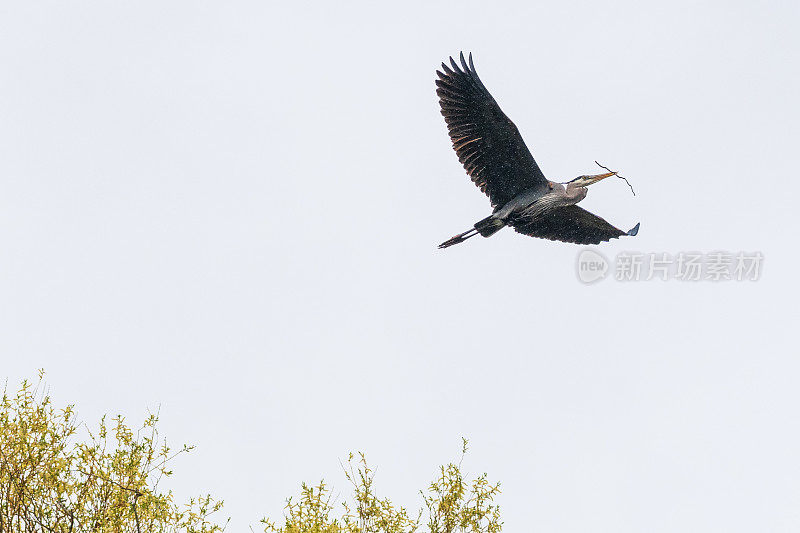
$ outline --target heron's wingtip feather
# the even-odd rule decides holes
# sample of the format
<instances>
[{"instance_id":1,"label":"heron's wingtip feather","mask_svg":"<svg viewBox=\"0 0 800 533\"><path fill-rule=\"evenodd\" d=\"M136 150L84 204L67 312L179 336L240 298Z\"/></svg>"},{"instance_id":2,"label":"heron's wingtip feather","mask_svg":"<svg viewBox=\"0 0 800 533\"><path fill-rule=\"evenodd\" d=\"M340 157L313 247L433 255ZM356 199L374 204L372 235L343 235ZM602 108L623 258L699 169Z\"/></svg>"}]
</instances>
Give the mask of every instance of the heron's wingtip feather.
<instances>
[{"instance_id":1,"label":"heron's wingtip feather","mask_svg":"<svg viewBox=\"0 0 800 533\"><path fill-rule=\"evenodd\" d=\"M632 236L636 236L638 233L640 227L640 223L637 223L634 227L627 232L627 235Z\"/></svg>"}]
</instances>

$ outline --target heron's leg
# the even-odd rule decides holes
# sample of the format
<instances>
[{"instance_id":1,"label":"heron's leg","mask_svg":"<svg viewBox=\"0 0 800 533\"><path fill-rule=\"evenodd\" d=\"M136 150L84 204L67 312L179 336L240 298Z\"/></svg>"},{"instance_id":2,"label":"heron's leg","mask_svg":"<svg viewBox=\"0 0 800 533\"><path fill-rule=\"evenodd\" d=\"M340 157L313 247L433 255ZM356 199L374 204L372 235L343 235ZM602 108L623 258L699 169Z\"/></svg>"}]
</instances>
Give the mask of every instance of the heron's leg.
<instances>
[{"instance_id":1,"label":"heron's leg","mask_svg":"<svg viewBox=\"0 0 800 533\"><path fill-rule=\"evenodd\" d=\"M457 235L451 238L439 245L439 248L444 248L460 243L469 238L479 233L477 229L473 228L472 229Z\"/></svg>"}]
</instances>

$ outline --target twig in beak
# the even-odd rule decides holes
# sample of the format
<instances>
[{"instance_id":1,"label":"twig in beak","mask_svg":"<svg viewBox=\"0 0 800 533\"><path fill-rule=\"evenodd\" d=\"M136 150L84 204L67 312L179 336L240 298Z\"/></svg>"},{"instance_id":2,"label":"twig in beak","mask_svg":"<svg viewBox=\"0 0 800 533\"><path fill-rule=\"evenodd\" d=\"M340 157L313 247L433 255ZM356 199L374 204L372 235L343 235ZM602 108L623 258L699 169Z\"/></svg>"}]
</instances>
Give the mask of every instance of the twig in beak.
<instances>
[{"instance_id":1,"label":"twig in beak","mask_svg":"<svg viewBox=\"0 0 800 533\"><path fill-rule=\"evenodd\" d=\"M635 196L635 192L633 188L626 178L623 177L616 172L609 169L609 168L602 165L595 161L596 164L609 172L611 172L617 177L623 179L630 188L634 196Z\"/></svg>"}]
</instances>

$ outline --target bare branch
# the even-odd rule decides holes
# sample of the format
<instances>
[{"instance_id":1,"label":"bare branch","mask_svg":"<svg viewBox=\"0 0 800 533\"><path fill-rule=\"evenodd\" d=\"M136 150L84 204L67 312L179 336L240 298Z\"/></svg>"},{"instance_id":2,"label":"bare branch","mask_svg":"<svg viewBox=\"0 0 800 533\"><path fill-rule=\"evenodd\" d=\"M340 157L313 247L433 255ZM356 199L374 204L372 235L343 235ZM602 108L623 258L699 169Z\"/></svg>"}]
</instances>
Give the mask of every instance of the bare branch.
<instances>
[{"instance_id":1,"label":"bare branch","mask_svg":"<svg viewBox=\"0 0 800 533\"><path fill-rule=\"evenodd\" d=\"M635 196L635 192L632 186L628 181L628 180L620 175L615 171L613 171L607 167L595 161L596 164L607 171L612 173L617 177L624 180L627 183L631 190L634 196Z\"/></svg>"}]
</instances>

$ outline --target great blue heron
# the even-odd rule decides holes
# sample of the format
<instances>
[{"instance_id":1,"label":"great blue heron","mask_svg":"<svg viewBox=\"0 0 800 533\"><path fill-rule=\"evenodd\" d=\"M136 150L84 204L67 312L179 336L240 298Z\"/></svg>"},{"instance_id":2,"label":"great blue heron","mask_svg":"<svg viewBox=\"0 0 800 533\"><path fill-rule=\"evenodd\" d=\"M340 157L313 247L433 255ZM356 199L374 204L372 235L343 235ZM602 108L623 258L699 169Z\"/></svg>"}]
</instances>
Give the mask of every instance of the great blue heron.
<instances>
[{"instance_id":1,"label":"great blue heron","mask_svg":"<svg viewBox=\"0 0 800 533\"><path fill-rule=\"evenodd\" d=\"M516 126L503 112L481 81L474 67L471 53L467 64L462 51L459 66L451 56L449 68L444 62L436 83L442 113L445 118L454 149L472 181L487 194L494 209L492 215L476 223L473 228L440 244L438 248L446 248L479 234L487 238L509 224L519 233L535 237L579 244L595 244L625 235L635 236L638 232L639 223L627 232L615 227L603 219L577 206L586 197L588 186L616 174L612 172L595 175L583 175L563 184L547 180L526 146Z\"/></svg>"}]
</instances>

